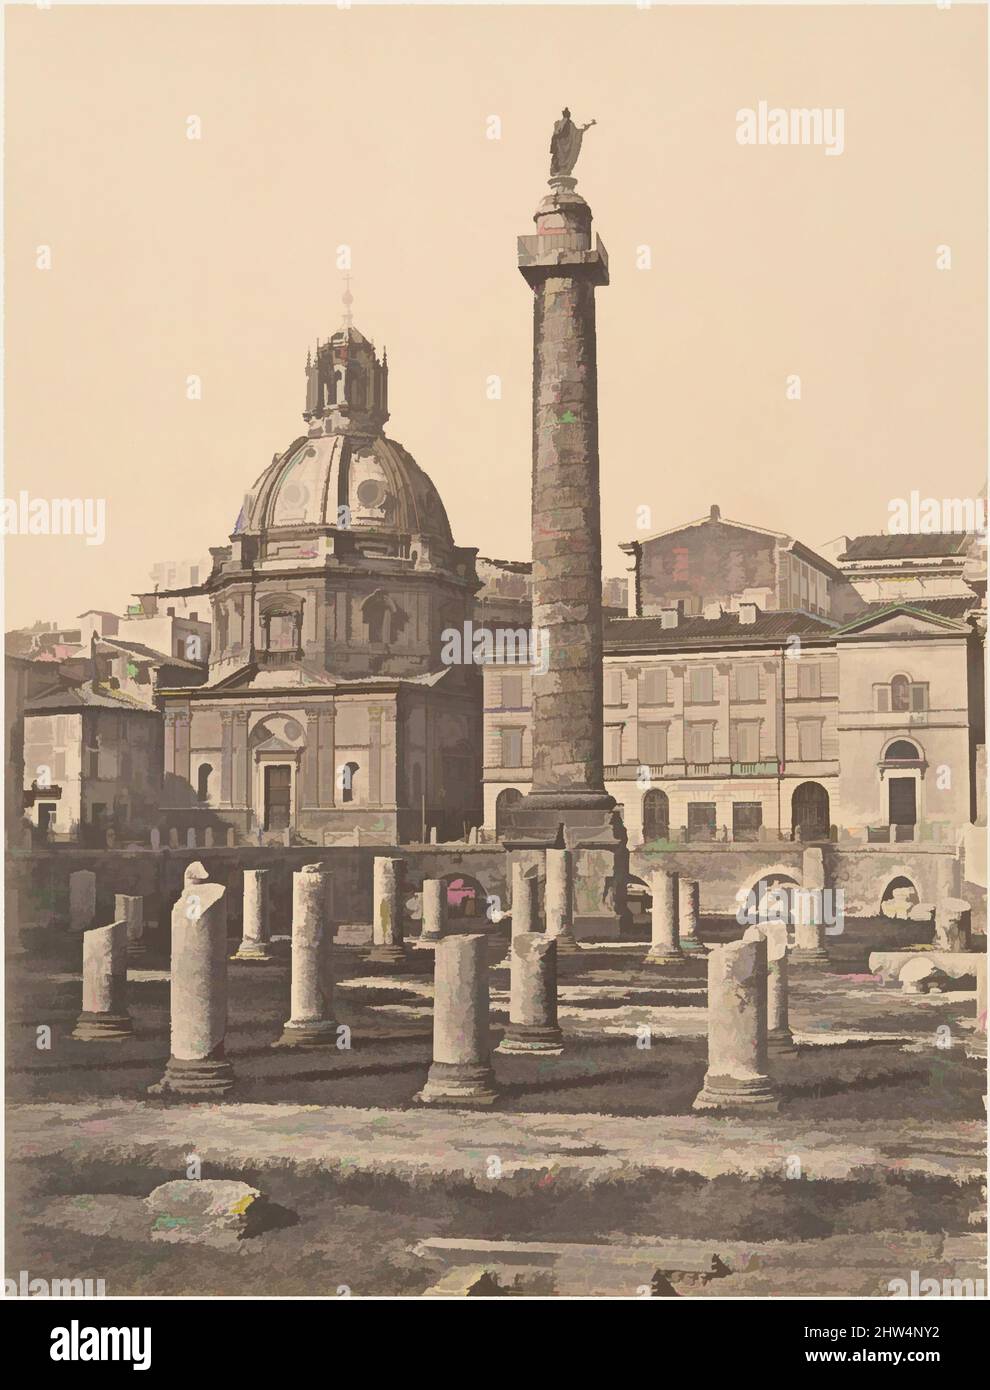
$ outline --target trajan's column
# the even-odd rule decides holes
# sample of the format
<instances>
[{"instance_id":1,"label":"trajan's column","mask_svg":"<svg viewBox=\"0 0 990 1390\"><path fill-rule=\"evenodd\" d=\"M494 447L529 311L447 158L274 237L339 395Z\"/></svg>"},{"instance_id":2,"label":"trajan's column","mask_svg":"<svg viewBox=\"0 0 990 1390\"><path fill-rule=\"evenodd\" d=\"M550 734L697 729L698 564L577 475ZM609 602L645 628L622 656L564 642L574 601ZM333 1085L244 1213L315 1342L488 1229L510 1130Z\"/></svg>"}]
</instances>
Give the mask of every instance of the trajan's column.
<instances>
[{"instance_id":1,"label":"trajan's column","mask_svg":"<svg viewBox=\"0 0 990 1390\"><path fill-rule=\"evenodd\" d=\"M587 126L574 125L566 108L552 133L549 189L535 212L536 234L519 238L519 269L534 293L532 512L533 623L541 657L533 672L533 771L531 792L511 810L505 844L511 854L539 863L541 847L571 847L575 858L575 934L615 935L625 917L626 833L603 780L602 586L595 305L595 288L608 284L608 259L600 238L592 234L592 214L571 176Z\"/></svg>"}]
</instances>

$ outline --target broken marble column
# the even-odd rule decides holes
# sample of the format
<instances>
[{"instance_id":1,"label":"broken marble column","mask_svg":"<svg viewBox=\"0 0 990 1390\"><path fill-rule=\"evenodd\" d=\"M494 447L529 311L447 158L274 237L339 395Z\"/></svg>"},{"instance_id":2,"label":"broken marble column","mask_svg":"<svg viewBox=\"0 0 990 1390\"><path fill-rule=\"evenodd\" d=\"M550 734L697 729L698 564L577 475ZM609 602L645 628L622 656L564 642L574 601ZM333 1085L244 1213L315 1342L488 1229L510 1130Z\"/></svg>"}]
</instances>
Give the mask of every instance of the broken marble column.
<instances>
[{"instance_id":1,"label":"broken marble column","mask_svg":"<svg viewBox=\"0 0 990 1390\"><path fill-rule=\"evenodd\" d=\"M563 1036L557 1020L557 1001L556 940L541 932L513 934L511 945L509 1022L497 1051L507 1053L534 1053L558 1055L562 1052Z\"/></svg>"},{"instance_id":2,"label":"broken marble column","mask_svg":"<svg viewBox=\"0 0 990 1390\"><path fill-rule=\"evenodd\" d=\"M368 959L392 965L400 965L406 961L407 956L403 932L403 893L404 859L379 856L374 859L373 900L373 946Z\"/></svg>"},{"instance_id":3,"label":"broken marble column","mask_svg":"<svg viewBox=\"0 0 990 1390\"><path fill-rule=\"evenodd\" d=\"M934 948L938 950L951 951L969 951L971 947L971 910L969 902L958 898L944 898L937 902L935 919Z\"/></svg>"},{"instance_id":4,"label":"broken marble column","mask_svg":"<svg viewBox=\"0 0 990 1390\"><path fill-rule=\"evenodd\" d=\"M243 875L242 938L233 959L267 962L273 959L270 943L270 870L244 869Z\"/></svg>"},{"instance_id":5,"label":"broken marble column","mask_svg":"<svg viewBox=\"0 0 990 1390\"><path fill-rule=\"evenodd\" d=\"M546 919L546 934L557 941L558 954L571 954L581 949L573 935L573 858L571 850L552 848L545 851L546 870L544 896L544 907Z\"/></svg>"},{"instance_id":6,"label":"broken marble column","mask_svg":"<svg viewBox=\"0 0 990 1390\"><path fill-rule=\"evenodd\" d=\"M88 870L79 870L69 874L69 921L70 931L85 931L93 924L96 914L96 874Z\"/></svg>"},{"instance_id":7,"label":"broken marble column","mask_svg":"<svg viewBox=\"0 0 990 1390\"><path fill-rule=\"evenodd\" d=\"M827 964L829 959L825 944L826 938L826 926L824 920L823 890L817 886L803 886L791 893L792 912L794 935L794 945L791 951L791 959L796 964Z\"/></svg>"},{"instance_id":8,"label":"broken marble column","mask_svg":"<svg viewBox=\"0 0 990 1390\"><path fill-rule=\"evenodd\" d=\"M515 860L512 865L511 937L539 930L540 921L539 912L539 873L535 866L526 866L522 860Z\"/></svg>"},{"instance_id":9,"label":"broken marble column","mask_svg":"<svg viewBox=\"0 0 990 1390\"><path fill-rule=\"evenodd\" d=\"M433 945L443 937L446 926L447 886L443 880L435 879L423 880L421 899L421 931L418 944L424 946Z\"/></svg>"},{"instance_id":10,"label":"broken marble column","mask_svg":"<svg viewBox=\"0 0 990 1390\"><path fill-rule=\"evenodd\" d=\"M416 1097L423 1103L455 1106L479 1106L492 1104L496 1098L495 1080L490 1061L488 966L487 961L487 937L483 934L445 936L435 947L433 1060L424 1089Z\"/></svg>"},{"instance_id":11,"label":"broken marble column","mask_svg":"<svg viewBox=\"0 0 990 1390\"><path fill-rule=\"evenodd\" d=\"M72 1036L78 1040L89 1041L119 1040L133 1034L133 1024L126 1005L127 981L127 922L121 919L109 925L89 928L83 933L82 1009Z\"/></svg>"},{"instance_id":12,"label":"broken marble column","mask_svg":"<svg viewBox=\"0 0 990 1390\"><path fill-rule=\"evenodd\" d=\"M645 959L645 964L658 965L675 964L683 961L684 955L680 947L678 924L679 902L679 884L677 872L660 869L650 875L651 903L651 944Z\"/></svg>"},{"instance_id":13,"label":"broken marble column","mask_svg":"<svg viewBox=\"0 0 990 1390\"><path fill-rule=\"evenodd\" d=\"M293 874L291 996L291 1013L276 1046L325 1046L336 1044L337 1025L333 1009L334 984L332 962L332 875L320 864L310 864Z\"/></svg>"},{"instance_id":14,"label":"broken marble column","mask_svg":"<svg viewBox=\"0 0 990 1390\"><path fill-rule=\"evenodd\" d=\"M698 881L678 876L678 929L680 949L684 952L701 952L706 949L698 934L698 928L700 913L700 885Z\"/></svg>"},{"instance_id":15,"label":"broken marble column","mask_svg":"<svg viewBox=\"0 0 990 1390\"><path fill-rule=\"evenodd\" d=\"M114 915L116 920L126 921L126 952L128 961L137 961L143 959L147 953L147 942L144 931L144 919L143 915L144 901L142 896L116 894L115 899Z\"/></svg>"},{"instance_id":16,"label":"broken marble column","mask_svg":"<svg viewBox=\"0 0 990 1390\"><path fill-rule=\"evenodd\" d=\"M233 1068L225 1056L224 1042L227 1025L227 939L226 888L210 881L203 863L195 861L186 868L182 894L173 908L171 923L171 1052L162 1081L149 1089L152 1094L172 1093L211 1098L229 1092L234 1084Z\"/></svg>"},{"instance_id":17,"label":"broken marble column","mask_svg":"<svg viewBox=\"0 0 990 1390\"><path fill-rule=\"evenodd\" d=\"M710 948L708 960L708 1067L703 1087L694 1101L694 1109L730 1110L777 1109L777 1097L767 1072L767 943L759 928L749 928L740 941Z\"/></svg>"},{"instance_id":18,"label":"broken marble column","mask_svg":"<svg viewBox=\"0 0 990 1390\"><path fill-rule=\"evenodd\" d=\"M788 931L786 923L766 923L758 928L767 941L767 1043L769 1052L778 1054L796 1051L789 1023L788 992Z\"/></svg>"}]
</instances>

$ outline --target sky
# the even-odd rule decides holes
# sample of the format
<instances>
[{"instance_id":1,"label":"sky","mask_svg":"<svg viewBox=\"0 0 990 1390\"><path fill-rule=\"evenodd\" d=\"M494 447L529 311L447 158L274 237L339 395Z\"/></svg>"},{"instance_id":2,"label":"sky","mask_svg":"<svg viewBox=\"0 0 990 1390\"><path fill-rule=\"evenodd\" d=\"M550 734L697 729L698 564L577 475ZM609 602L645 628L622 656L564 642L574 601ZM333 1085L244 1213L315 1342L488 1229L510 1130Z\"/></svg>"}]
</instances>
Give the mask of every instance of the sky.
<instances>
[{"instance_id":1,"label":"sky","mask_svg":"<svg viewBox=\"0 0 990 1390\"><path fill-rule=\"evenodd\" d=\"M610 258L611 284L597 293L604 572L625 572L618 544L701 516L717 503L724 517L790 533L810 545L885 528L895 498L975 496L986 470L986 13L984 8L371 8L104 7L6 9L5 497L103 499L108 526L100 546L77 536L12 535L5 542L5 628L43 619L66 623L89 607L121 611L160 560L196 559L229 539L245 489L301 431L306 350L341 324L340 246L350 248L354 323L390 356L390 436L404 444L439 487L458 543L500 558L529 559L532 297L516 267L516 236L528 234L546 185L550 129L565 103L582 124L594 118L575 172ZM843 112L842 154L815 145L740 145L737 112L760 104Z\"/></svg>"}]
</instances>

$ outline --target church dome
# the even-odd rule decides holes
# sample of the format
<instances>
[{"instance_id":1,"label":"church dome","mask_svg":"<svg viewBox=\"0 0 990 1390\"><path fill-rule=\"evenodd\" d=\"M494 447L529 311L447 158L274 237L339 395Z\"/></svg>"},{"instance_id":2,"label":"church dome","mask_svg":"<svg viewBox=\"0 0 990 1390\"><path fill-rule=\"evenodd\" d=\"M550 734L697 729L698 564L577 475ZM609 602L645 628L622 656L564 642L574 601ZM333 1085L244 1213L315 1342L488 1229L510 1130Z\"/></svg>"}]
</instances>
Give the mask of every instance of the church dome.
<instances>
[{"instance_id":1,"label":"church dome","mask_svg":"<svg viewBox=\"0 0 990 1390\"><path fill-rule=\"evenodd\" d=\"M329 528L354 533L357 539L376 532L385 537L421 536L439 552L451 549L453 542L447 515L435 485L403 447L384 436L383 429L388 417L388 363L385 351L379 360L373 343L352 325L348 311L344 325L307 355L305 419L309 433L295 441L285 453L276 457L253 486L235 527L235 534L261 535L286 528Z\"/></svg>"},{"instance_id":2,"label":"church dome","mask_svg":"<svg viewBox=\"0 0 990 1390\"><path fill-rule=\"evenodd\" d=\"M444 505L433 482L402 446L380 434L374 437L320 432L297 440L283 455L276 457L253 486L238 523L237 533L261 533L285 527L330 527L359 532L384 532L426 536L452 547L453 541Z\"/></svg>"}]
</instances>

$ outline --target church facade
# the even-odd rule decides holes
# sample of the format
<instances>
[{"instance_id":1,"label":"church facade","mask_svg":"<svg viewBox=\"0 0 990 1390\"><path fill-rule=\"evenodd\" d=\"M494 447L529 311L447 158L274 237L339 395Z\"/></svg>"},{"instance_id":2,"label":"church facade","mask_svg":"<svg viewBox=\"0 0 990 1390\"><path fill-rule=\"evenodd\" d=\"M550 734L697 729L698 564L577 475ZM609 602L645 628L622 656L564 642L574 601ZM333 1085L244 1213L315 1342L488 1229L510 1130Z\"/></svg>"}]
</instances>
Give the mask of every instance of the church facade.
<instances>
[{"instance_id":1,"label":"church facade","mask_svg":"<svg viewBox=\"0 0 990 1390\"><path fill-rule=\"evenodd\" d=\"M247 496L228 544L213 550L213 569L204 587L213 611L209 677L202 686L161 691L166 733L163 813L180 810L209 824L233 827L238 838L322 844L357 838L383 843L461 836L480 821L481 675L474 665L443 663L444 633L470 620L478 587L474 550L455 546L443 503L432 482L403 447L383 434L388 415L388 360L349 322L307 358L305 431L264 470Z\"/></svg>"}]
</instances>

